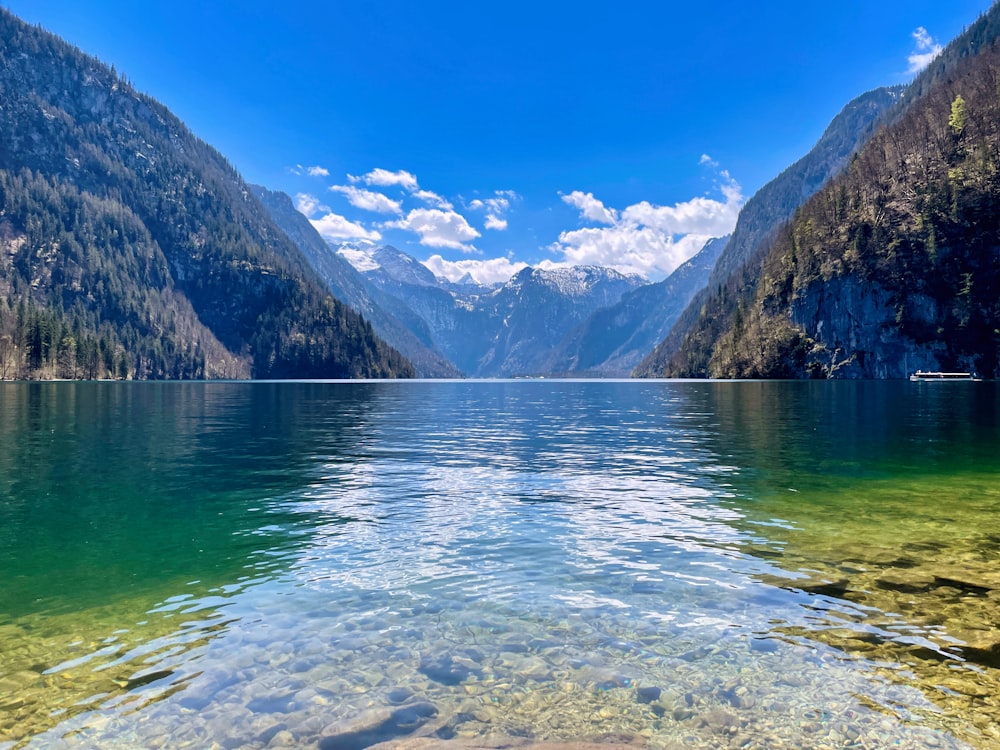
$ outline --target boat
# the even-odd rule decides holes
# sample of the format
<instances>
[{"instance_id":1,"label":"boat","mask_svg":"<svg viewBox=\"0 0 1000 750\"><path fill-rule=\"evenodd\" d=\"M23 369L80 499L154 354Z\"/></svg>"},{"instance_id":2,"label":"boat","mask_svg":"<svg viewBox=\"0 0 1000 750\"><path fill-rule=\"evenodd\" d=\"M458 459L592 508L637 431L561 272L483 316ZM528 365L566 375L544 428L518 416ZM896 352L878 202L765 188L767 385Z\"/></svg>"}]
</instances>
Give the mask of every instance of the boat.
<instances>
[{"instance_id":1,"label":"boat","mask_svg":"<svg viewBox=\"0 0 1000 750\"><path fill-rule=\"evenodd\" d=\"M964 372L943 372L923 371L919 370L909 376L911 382L931 382L954 381L964 381L977 382L982 380L976 373Z\"/></svg>"}]
</instances>

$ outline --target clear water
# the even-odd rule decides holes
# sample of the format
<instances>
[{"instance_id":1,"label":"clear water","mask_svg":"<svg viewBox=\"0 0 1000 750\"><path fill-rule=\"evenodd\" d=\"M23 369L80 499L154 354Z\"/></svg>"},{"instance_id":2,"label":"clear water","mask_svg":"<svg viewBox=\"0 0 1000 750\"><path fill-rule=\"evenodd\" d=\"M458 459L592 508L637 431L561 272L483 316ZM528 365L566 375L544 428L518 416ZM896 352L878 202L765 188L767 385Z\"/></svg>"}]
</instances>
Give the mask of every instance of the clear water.
<instances>
[{"instance_id":1,"label":"clear water","mask_svg":"<svg viewBox=\"0 0 1000 750\"><path fill-rule=\"evenodd\" d=\"M513 382L0 384L0 747L317 747L334 750L427 738L441 745L538 741L613 741L655 747L1000 747L1000 389L989 383L730 383L517 381Z\"/></svg>"}]
</instances>

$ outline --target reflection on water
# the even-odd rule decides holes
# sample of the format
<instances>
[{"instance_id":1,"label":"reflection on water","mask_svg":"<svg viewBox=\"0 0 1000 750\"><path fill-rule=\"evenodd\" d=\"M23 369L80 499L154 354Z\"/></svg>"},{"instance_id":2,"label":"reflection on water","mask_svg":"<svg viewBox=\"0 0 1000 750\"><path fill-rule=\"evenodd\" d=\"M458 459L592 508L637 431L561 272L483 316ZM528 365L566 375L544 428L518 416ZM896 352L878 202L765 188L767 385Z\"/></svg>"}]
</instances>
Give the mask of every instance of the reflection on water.
<instances>
[{"instance_id":1,"label":"reflection on water","mask_svg":"<svg viewBox=\"0 0 1000 750\"><path fill-rule=\"evenodd\" d=\"M440 383L48 384L0 385L0 571L11 584L0 590L0 741L30 745L362 748L408 737L477 741L613 739L656 747L987 747L997 742L1000 636L995 632L1000 583L991 519L1000 504L997 389L991 384L444 382Z\"/></svg>"}]
</instances>

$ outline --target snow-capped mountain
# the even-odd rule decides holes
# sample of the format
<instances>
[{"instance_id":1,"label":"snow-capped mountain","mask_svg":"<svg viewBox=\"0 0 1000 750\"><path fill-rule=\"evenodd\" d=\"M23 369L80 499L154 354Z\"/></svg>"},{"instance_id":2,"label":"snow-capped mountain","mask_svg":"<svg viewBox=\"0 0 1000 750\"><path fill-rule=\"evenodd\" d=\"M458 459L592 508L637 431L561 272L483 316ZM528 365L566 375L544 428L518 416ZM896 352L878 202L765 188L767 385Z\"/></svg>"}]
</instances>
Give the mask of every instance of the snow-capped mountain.
<instances>
[{"instance_id":1,"label":"snow-capped mountain","mask_svg":"<svg viewBox=\"0 0 1000 750\"><path fill-rule=\"evenodd\" d=\"M481 285L469 277L457 283L438 278L413 257L391 246L379 247L355 244L335 248L368 282L398 302L392 313L413 326L425 326L434 345L468 376L499 377L545 373L544 362L563 336L597 310L618 303L622 295L647 283L642 277L624 275L613 269L591 266L546 270L527 267L502 285Z\"/></svg>"},{"instance_id":2,"label":"snow-capped mountain","mask_svg":"<svg viewBox=\"0 0 1000 750\"><path fill-rule=\"evenodd\" d=\"M362 315L385 341L389 342L412 362L419 377L456 377L461 374L434 345L428 327L393 296L384 293L366 279L346 257L351 256L356 264L374 270L380 266L372 259L366 260L367 254L374 254L380 247L364 241L338 246L339 253L332 250L314 228L306 217L297 211L288 195L258 186L251 186L254 192L270 213L272 219L297 245L309 263L336 298L342 301Z\"/></svg>"},{"instance_id":3,"label":"snow-capped mountain","mask_svg":"<svg viewBox=\"0 0 1000 750\"><path fill-rule=\"evenodd\" d=\"M545 361L544 368L547 373L571 373L605 377L627 377L643 358L665 337L693 296L704 287L715 263L728 241L728 236L710 240L698 253L683 264L664 280L637 288L623 295L617 304L599 309L566 336Z\"/></svg>"}]
</instances>

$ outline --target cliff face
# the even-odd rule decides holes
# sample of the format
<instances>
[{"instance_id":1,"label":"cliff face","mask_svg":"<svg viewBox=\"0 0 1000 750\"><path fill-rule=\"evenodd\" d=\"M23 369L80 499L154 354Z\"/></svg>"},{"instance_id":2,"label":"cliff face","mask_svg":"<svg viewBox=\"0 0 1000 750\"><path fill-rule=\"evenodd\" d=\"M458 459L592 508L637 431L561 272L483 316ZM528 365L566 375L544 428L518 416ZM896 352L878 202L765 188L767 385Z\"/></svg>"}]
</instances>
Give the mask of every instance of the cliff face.
<instances>
[{"instance_id":1,"label":"cliff face","mask_svg":"<svg viewBox=\"0 0 1000 750\"><path fill-rule=\"evenodd\" d=\"M854 158L846 171L807 203L773 241L763 262L755 293L733 300L733 321L716 340L709 364L711 374L721 377L903 377L915 369L972 370L990 378L1000 374L1000 46L996 43L961 61L890 125L880 130Z\"/></svg>"},{"instance_id":2,"label":"cliff face","mask_svg":"<svg viewBox=\"0 0 1000 750\"><path fill-rule=\"evenodd\" d=\"M805 374L835 378L864 378L901 379L918 369L939 370L947 354L947 347L938 340L919 342L905 335L896 320L895 290L854 277L845 276L811 284L797 294L790 307L790 321L815 343L805 360L805 369L790 373L795 376ZM914 295L910 300L908 315L910 323L937 328L941 308L935 300L925 295ZM950 366L963 371L975 370L976 366L971 356L959 356L950 360Z\"/></svg>"},{"instance_id":3,"label":"cliff face","mask_svg":"<svg viewBox=\"0 0 1000 750\"><path fill-rule=\"evenodd\" d=\"M996 38L1000 33L1000 9L996 5L944 51L879 118L881 129L868 137L840 174L805 202L785 226L776 225L748 260L696 297L668 337L636 372L645 375L737 377L902 377L916 369L974 370L990 377L998 373L1000 297L1000 150Z\"/></svg>"},{"instance_id":4,"label":"cliff face","mask_svg":"<svg viewBox=\"0 0 1000 750\"><path fill-rule=\"evenodd\" d=\"M729 321L728 299L755 286L761 258L776 231L816 191L844 168L851 154L872 135L876 126L901 98L903 86L876 89L852 100L833 120L811 151L759 190L743 207L733 233L706 282L684 309L666 336L638 366L635 373L639 377L673 376L696 377L707 375L711 344Z\"/></svg>"}]
</instances>

